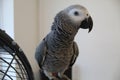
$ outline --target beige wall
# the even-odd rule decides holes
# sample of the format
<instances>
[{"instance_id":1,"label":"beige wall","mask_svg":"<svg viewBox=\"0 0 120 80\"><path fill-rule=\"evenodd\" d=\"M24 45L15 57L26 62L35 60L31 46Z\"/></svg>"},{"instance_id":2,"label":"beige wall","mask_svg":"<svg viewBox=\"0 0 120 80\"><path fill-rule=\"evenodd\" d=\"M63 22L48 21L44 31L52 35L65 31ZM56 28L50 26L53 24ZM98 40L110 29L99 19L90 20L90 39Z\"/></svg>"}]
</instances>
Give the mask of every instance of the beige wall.
<instances>
[{"instance_id":1,"label":"beige wall","mask_svg":"<svg viewBox=\"0 0 120 80\"><path fill-rule=\"evenodd\" d=\"M14 17L15 37L16 42L19 44L25 53L30 62L33 69L36 80L39 80L39 68L36 63L34 56L36 46L38 42L38 0L14 0Z\"/></svg>"}]
</instances>

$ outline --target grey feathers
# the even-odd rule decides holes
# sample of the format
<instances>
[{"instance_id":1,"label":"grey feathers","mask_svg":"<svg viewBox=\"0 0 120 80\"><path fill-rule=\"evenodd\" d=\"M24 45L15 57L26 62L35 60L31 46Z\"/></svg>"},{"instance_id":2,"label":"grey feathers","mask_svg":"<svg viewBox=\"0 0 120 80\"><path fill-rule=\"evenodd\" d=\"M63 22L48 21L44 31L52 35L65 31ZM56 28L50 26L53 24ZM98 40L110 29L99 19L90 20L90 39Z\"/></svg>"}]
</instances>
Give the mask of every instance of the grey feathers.
<instances>
[{"instance_id":1,"label":"grey feathers","mask_svg":"<svg viewBox=\"0 0 120 80\"><path fill-rule=\"evenodd\" d=\"M93 24L92 19L86 8L82 7L84 6L77 5L73 5L61 11L56 15L52 26L51 31L43 40L39 45L36 50L35 57L40 67L44 72L49 79L57 80L59 79L55 78L57 76L52 75L53 73L58 74L61 79L66 78L68 80L70 80L67 77L63 76L65 70L72 66L75 62L78 56L79 52L78 47L75 41L74 42L74 38L80 28L87 29L89 29L89 33L92 29Z\"/></svg>"}]
</instances>

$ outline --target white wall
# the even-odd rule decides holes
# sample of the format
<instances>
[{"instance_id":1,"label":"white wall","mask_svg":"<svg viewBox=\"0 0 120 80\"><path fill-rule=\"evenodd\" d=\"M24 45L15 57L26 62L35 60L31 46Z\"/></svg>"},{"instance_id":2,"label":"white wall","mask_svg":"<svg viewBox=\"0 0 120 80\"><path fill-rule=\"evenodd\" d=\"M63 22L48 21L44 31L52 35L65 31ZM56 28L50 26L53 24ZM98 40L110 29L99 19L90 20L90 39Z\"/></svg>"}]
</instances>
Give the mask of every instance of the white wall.
<instances>
[{"instance_id":1,"label":"white wall","mask_svg":"<svg viewBox=\"0 0 120 80\"><path fill-rule=\"evenodd\" d=\"M4 0L0 0L0 29L2 26L3 22L2 18L3 18L2 10L3 10L2 6L3 8L3 3L2 5L3 1Z\"/></svg>"},{"instance_id":2,"label":"white wall","mask_svg":"<svg viewBox=\"0 0 120 80\"><path fill-rule=\"evenodd\" d=\"M13 0L0 0L0 8L1 6L0 13L0 28L4 30L13 38L14 38L14 22L13 9Z\"/></svg>"},{"instance_id":3,"label":"white wall","mask_svg":"<svg viewBox=\"0 0 120 80\"><path fill-rule=\"evenodd\" d=\"M38 0L14 0L14 20L15 40L20 46L22 48L31 64L31 65L33 69L36 80L39 80L39 68L36 62L34 57L35 51L36 45L37 47L38 37Z\"/></svg>"},{"instance_id":4,"label":"white wall","mask_svg":"<svg viewBox=\"0 0 120 80\"><path fill-rule=\"evenodd\" d=\"M39 40L40 40L49 32L51 27L50 25L52 24L55 14L64 8L72 4L81 4L88 8L88 9L92 16L94 21L94 25L93 30L92 32L88 34L87 32L89 31L80 29L75 39L79 46L80 54L74 66L73 73L73 80L120 80L120 38L120 1L118 0L48 0L40 0L40 10L39 8L40 14L40 25Z\"/></svg>"}]
</instances>

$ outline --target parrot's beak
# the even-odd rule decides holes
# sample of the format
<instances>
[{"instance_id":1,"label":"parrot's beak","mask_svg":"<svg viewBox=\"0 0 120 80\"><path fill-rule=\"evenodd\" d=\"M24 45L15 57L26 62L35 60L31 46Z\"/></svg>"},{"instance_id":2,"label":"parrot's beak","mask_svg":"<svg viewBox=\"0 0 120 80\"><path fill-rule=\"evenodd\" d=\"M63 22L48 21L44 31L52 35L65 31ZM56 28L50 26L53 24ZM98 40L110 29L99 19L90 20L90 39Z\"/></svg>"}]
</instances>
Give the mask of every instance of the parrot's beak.
<instances>
[{"instance_id":1,"label":"parrot's beak","mask_svg":"<svg viewBox=\"0 0 120 80\"><path fill-rule=\"evenodd\" d=\"M91 17L92 16L88 17L87 19L83 20L80 26L80 28L87 29L89 29L88 33L89 32L92 30L93 26L93 21Z\"/></svg>"}]
</instances>

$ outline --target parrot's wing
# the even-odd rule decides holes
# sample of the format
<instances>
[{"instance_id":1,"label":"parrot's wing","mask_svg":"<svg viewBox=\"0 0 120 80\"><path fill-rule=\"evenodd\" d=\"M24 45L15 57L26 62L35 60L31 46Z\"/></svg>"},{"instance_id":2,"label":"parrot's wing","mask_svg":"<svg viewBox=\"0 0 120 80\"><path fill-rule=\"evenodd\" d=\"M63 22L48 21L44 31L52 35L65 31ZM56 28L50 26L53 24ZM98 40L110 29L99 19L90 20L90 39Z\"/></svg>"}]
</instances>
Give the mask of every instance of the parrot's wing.
<instances>
[{"instance_id":1,"label":"parrot's wing","mask_svg":"<svg viewBox=\"0 0 120 80\"><path fill-rule=\"evenodd\" d=\"M44 38L43 40L37 48L36 47L35 57L40 67L41 69L44 62L47 52L47 48L46 41Z\"/></svg>"},{"instance_id":2,"label":"parrot's wing","mask_svg":"<svg viewBox=\"0 0 120 80\"><path fill-rule=\"evenodd\" d=\"M73 55L71 59L71 61L69 67L72 67L76 60L79 54L79 50L77 45L76 42L73 42Z\"/></svg>"}]
</instances>

